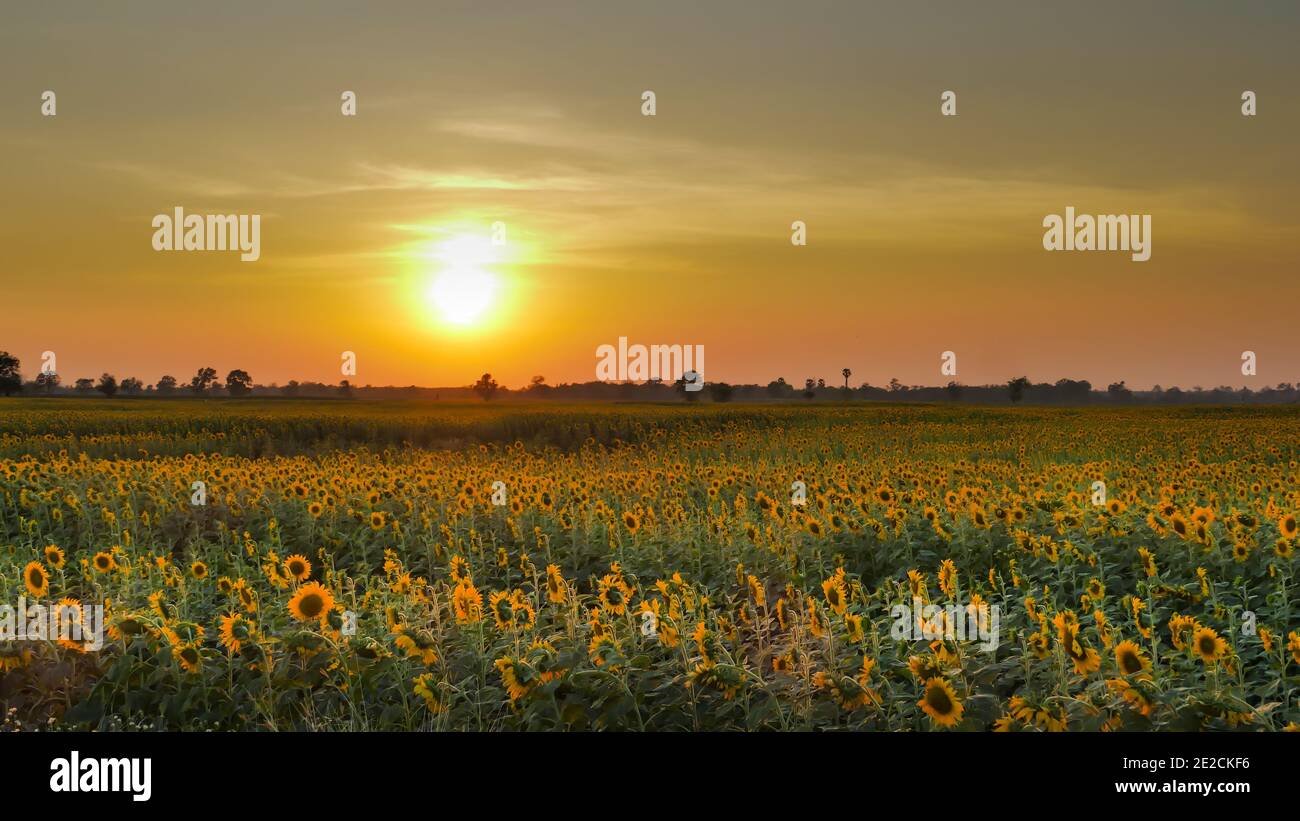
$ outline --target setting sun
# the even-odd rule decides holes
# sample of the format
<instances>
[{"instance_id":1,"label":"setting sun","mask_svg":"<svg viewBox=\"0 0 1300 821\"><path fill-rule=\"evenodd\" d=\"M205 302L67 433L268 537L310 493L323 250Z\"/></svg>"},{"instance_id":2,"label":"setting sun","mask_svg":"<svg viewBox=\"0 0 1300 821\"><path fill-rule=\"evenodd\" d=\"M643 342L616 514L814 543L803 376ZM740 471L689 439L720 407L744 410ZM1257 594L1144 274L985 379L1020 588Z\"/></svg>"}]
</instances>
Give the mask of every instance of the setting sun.
<instances>
[{"instance_id":1,"label":"setting sun","mask_svg":"<svg viewBox=\"0 0 1300 821\"><path fill-rule=\"evenodd\" d=\"M498 261L494 246L487 238L473 235L462 235L439 244L431 255L440 268L427 292L428 299L445 321L458 325L470 325L479 320L495 301L498 285L496 276L484 268Z\"/></svg>"}]
</instances>

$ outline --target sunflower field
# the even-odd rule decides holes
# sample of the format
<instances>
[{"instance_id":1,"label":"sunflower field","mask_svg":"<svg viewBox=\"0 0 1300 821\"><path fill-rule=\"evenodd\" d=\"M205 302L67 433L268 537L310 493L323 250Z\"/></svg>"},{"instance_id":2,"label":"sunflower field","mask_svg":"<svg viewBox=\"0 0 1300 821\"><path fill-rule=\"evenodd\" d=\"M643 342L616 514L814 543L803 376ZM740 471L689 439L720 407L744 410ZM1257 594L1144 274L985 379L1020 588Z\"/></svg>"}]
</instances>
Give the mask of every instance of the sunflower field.
<instances>
[{"instance_id":1,"label":"sunflower field","mask_svg":"<svg viewBox=\"0 0 1300 821\"><path fill-rule=\"evenodd\" d=\"M193 730L896 730L917 731L1295 730L1300 719L1300 618L1293 600L1300 480L1300 408L993 408L873 405L593 405L252 400L12 400L0 401L0 604L104 608L104 641L0 639L2 729ZM918 602L963 611L998 609L994 646L964 637L897 636L896 606Z\"/></svg>"}]
</instances>

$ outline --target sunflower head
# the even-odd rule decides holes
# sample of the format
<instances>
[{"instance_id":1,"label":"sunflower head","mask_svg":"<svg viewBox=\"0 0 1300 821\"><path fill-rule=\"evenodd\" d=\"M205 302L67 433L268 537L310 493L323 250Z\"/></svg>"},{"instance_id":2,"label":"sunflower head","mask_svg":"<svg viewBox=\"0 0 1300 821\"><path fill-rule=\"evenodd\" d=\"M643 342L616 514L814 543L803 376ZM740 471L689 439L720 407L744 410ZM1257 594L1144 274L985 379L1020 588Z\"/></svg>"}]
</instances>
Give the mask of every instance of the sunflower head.
<instances>
[{"instance_id":1,"label":"sunflower head","mask_svg":"<svg viewBox=\"0 0 1300 821\"><path fill-rule=\"evenodd\" d=\"M954 727L961 719L964 709L954 690L946 678L933 676L925 681L923 696L918 704L937 726L946 727Z\"/></svg>"},{"instance_id":2,"label":"sunflower head","mask_svg":"<svg viewBox=\"0 0 1300 821\"><path fill-rule=\"evenodd\" d=\"M297 620L305 622L314 621L322 622L334 605L334 599L329 590L316 582L311 582L300 587L290 600L288 607L291 616Z\"/></svg>"}]
</instances>

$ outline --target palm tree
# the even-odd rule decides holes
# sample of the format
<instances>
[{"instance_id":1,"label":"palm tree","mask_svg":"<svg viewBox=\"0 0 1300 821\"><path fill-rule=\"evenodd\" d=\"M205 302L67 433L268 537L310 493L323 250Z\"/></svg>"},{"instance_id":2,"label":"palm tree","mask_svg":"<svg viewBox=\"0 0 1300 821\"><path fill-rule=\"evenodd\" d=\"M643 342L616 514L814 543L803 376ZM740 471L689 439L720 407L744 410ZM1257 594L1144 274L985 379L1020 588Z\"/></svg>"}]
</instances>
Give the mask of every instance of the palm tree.
<instances>
[{"instance_id":1,"label":"palm tree","mask_svg":"<svg viewBox=\"0 0 1300 821\"><path fill-rule=\"evenodd\" d=\"M841 373L845 381L845 388L848 389L848 381L852 373L849 368L843 368Z\"/></svg>"}]
</instances>

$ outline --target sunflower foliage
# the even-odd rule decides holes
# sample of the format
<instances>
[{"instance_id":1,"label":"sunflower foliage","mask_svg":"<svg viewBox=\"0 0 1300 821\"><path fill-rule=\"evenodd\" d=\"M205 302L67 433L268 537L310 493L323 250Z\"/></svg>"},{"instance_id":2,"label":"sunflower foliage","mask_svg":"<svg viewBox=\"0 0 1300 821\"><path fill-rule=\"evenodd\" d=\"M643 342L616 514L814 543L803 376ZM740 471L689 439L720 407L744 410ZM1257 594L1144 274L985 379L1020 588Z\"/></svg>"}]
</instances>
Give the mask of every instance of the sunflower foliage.
<instances>
[{"instance_id":1,"label":"sunflower foliage","mask_svg":"<svg viewBox=\"0 0 1300 821\"><path fill-rule=\"evenodd\" d=\"M563 730L1279 730L1297 728L1300 638L1293 598L1300 483L1297 409L986 409L949 407L477 406L370 403L345 410L310 402L120 403L57 413L48 402L14 400L0 409L0 583L9 602L105 606L106 642L97 650L72 641L0 641L0 700L11 728L100 729ZM998 607L996 647L959 636L900 635L895 606Z\"/></svg>"}]
</instances>

